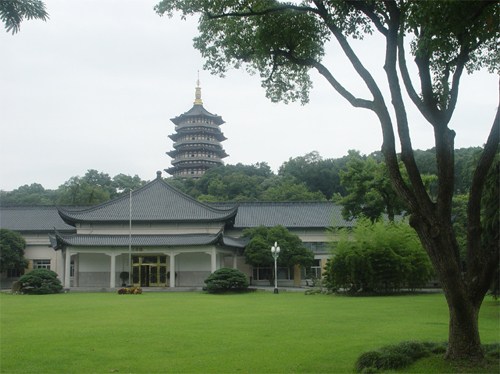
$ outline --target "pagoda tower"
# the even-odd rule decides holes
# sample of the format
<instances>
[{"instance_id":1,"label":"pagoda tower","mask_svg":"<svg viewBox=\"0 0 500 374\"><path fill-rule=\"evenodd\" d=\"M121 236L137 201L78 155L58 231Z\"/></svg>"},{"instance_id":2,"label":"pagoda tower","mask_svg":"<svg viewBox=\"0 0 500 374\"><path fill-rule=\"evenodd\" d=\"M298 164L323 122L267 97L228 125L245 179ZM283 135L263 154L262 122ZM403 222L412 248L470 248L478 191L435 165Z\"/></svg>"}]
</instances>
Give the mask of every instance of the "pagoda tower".
<instances>
[{"instance_id":1,"label":"pagoda tower","mask_svg":"<svg viewBox=\"0 0 500 374\"><path fill-rule=\"evenodd\" d=\"M190 110L170 120L175 124L175 133L168 137L174 141L174 150L166 152L172 159L171 163L172 167L164 170L175 177L187 178L188 177L199 179L208 169L225 164L222 159L229 156L222 147L221 142L227 139L220 130L220 125L225 123L221 116L215 115L207 111L202 104L200 82L198 78L196 88L194 105Z\"/></svg>"}]
</instances>

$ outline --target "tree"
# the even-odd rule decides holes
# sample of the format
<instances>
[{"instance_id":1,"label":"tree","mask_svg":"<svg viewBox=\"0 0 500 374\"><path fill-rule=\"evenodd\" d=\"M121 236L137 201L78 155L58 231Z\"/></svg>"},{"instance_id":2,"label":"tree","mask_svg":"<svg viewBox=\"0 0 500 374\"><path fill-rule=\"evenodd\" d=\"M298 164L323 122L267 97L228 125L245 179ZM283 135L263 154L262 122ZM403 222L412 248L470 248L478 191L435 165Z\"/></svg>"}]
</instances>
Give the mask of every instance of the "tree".
<instances>
[{"instance_id":1,"label":"tree","mask_svg":"<svg viewBox=\"0 0 500 374\"><path fill-rule=\"evenodd\" d=\"M4 272L8 270L21 271L29 267L29 262L24 257L24 251L26 247L26 240L17 232L5 229L0 229L0 272Z\"/></svg>"},{"instance_id":2,"label":"tree","mask_svg":"<svg viewBox=\"0 0 500 374\"><path fill-rule=\"evenodd\" d=\"M47 12L46 13L45 5L42 1L36 0L0 0L0 18L5 25L6 32L12 31L12 35L20 31L20 25L24 19L28 20L35 19L40 19L44 21L50 18Z\"/></svg>"},{"instance_id":3,"label":"tree","mask_svg":"<svg viewBox=\"0 0 500 374\"><path fill-rule=\"evenodd\" d=\"M82 205L97 204L102 203L110 200L110 193L101 186L89 184L85 179L78 176L73 176L69 180L59 187L58 191L60 195L57 201L58 204L77 205L84 204Z\"/></svg>"},{"instance_id":4,"label":"tree","mask_svg":"<svg viewBox=\"0 0 500 374\"><path fill-rule=\"evenodd\" d=\"M1 197L1 201L2 205L52 205L57 199L57 195L56 191L52 190L46 190L41 184L35 183L30 184L32 185L25 185L18 188L10 192L2 192Z\"/></svg>"},{"instance_id":5,"label":"tree","mask_svg":"<svg viewBox=\"0 0 500 374\"><path fill-rule=\"evenodd\" d=\"M283 176L292 175L298 183L304 182L310 192L320 191L329 201L337 192L345 196L345 188L341 186L339 174L339 171L345 169L347 158L345 157L338 159L323 159L316 150L303 156L291 158L283 163L279 170L278 175Z\"/></svg>"},{"instance_id":6,"label":"tree","mask_svg":"<svg viewBox=\"0 0 500 374\"><path fill-rule=\"evenodd\" d=\"M183 16L201 14L199 25L200 34L195 40L195 46L206 60L205 68L223 76L228 68L246 66L249 71L260 75L268 98L274 101L308 100L308 92L312 86L308 71L314 69L326 78L333 88L354 107L367 109L375 114L381 126L383 137L382 149L391 182L396 192L412 212L410 220L432 262L444 291L450 311L449 344L445 358L478 361L483 360L478 327L478 313L499 261L499 235L485 247L481 239L481 198L487 175L497 149L500 132L500 114L498 110L471 182L468 209L467 272L463 275L457 242L452 228L451 217L454 177L454 132L448 126L456 107L462 74L487 67L491 73L500 71L499 44L500 7L497 1L444 1L388 0L384 1L314 0L299 4L270 0L250 1L162 0L154 9L161 15L181 11ZM438 187L436 199L432 199L427 192L416 163L412 147L406 104L403 99L403 85L413 104L433 128L436 152ZM384 93L351 46L350 39L359 39L376 31L385 41L383 70L389 89L388 93ZM334 38L370 93L370 98L357 98L337 79L342 73L329 70L322 61L325 54L325 43ZM408 173L410 186L406 184L400 170L396 150L395 125L401 147L401 159ZM418 74L412 77L407 58L411 53ZM414 79L419 80L420 92L415 88Z\"/></svg>"},{"instance_id":7,"label":"tree","mask_svg":"<svg viewBox=\"0 0 500 374\"><path fill-rule=\"evenodd\" d=\"M314 253L303 246L302 242L298 236L289 232L285 227L277 225L271 228L263 226L244 230L243 237L249 237L251 238L246 247L245 252L245 262L254 267L262 267L271 269L268 273L270 285L273 285L275 275L274 272L274 259L271 254L271 248L276 241L281 249L277 263L278 267L291 268L297 265L304 267L311 267L314 259Z\"/></svg>"},{"instance_id":8,"label":"tree","mask_svg":"<svg viewBox=\"0 0 500 374\"><path fill-rule=\"evenodd\" d=\"M349 194L339 202L343 206L342 213L344 219L350 220L358 217L362 215L374 221L386 213L390 221L394 221L395 215L399 215L406 211L407 207L397 194L391 184L385 163L377 163L373 158L369 157L364 161L358 157L352 157L347 163L347 171L340 171L341 184L346 185Z\"/></svg>"},{"instance_id":9,"label":"tree","mask_svg":"<svg viewBox=\"0 0 500 374\"><path fill-rule=\"evenodd\" d=\"M306 183L296 184L293 180L287 179L281 179L278 185L271 187L264 192L261 196L261 201L324 201L326 200L324 196L320 191L314 192L310 192L305 184Z\"/></svg>"},{"instance_id":10,"label":"tree","mask_svg":"<svg viewBox=\"0 0 500 374\"><path fill-rule=\"evenodd\" d=\"M325 272L325 279L327 287L331 289L344 288L355 294L359 291L368 292L393 292L403 288L414 289L424 287L434 274L429 258L421 245L415 232L406 222L396 223L392 222L386 223L381 221L373 222L365 218L359 221L355 228L350 233L345 229L338 230L332 229L330 233L335 241L331 243L334 255L329 259Z\"/></svg>"}]
</instances>

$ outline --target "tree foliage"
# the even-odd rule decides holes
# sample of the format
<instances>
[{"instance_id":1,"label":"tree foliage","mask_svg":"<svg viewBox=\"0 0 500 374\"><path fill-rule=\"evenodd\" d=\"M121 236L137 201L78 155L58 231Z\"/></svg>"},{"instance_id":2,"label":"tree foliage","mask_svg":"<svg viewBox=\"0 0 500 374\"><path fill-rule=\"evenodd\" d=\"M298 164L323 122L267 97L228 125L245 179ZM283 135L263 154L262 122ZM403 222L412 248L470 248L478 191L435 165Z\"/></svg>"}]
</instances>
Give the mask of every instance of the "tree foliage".
<instances>
[{"instance_id":1,"label":"tree foliage","mask_svg":"<svg viewBox=\"0 0 500 374\"><path fill-rule=\"evenodd\" d=\"M336 242L329 242L333 247L333 254L327 265L325 272L325 281L328 288L335 289L343 288L352 293L362 292L380 292L384 293L397 291L403 289L414 289L424 287L434 274L432 266L428 256L422 247L415 232L406 222L398 223L385 223L381 221L372 222L367 219L361 219L350 233L346 229L330 231Z\"/></svg>"},{"instance_id":2,"label":"tree foliage","mask_svg":"<svg viewBox=\"0 0 500 374\"><path fill-rule=\"evenodd\" d=\"M52 205L56 203L62 205L84 205L102 203L118 197L142 186L146 183L138 175L132 176L123 174L119 174L112 178L106 173L100 172L94 169L89 169L83 177L77 176L73 176L56 190L50 190L46 189L40 184L36 183L22 186L10 192L0 191L1 205Z\"/></svg>"},{"instance_id":3,"label":"tree foliage","mask_svg":"<svg viewBox=\"0 0 500 374\"><path fill-rule=\"evenodd\" d=\"M271 0L248 1L202 0L163 0L155 8L160 15L181 11L183 17L200 13L199 34L193 43L206 60L205 67L213 73L223 76L228 69L242 67L260 76L267 95L272 101L308 100L308 93L312 85L308 70L314 69L323 76L338 93L355 107L372 111L379 121L383 136L382 150L390 179L395 191L412 212L410 220L431 260L444 290L450 310L450 325L447 358L479 361L483 359L477 320L479 310L499 261L500 245L498 236L485 247L482 242L481 199L487 176L497 149L500 135L500 115L498 111L472 177L468 201L467 273L463 273L456 238L452 228L451 215L455 176L454 153L455 132L448 127L457 105L461 77L465 71L470 73L485 67L491 72L500 72L500 58L498 52L500 44L500 7L498 1L438 1L394 0L380 1L316 0L300 3ZM435 141L438 185L435 199L429 195L414 156L406 105L403 99L403 87L413 104L432 127ZM389 90L384 92L351 46L351 39L359 39L376 32L385 42L385 48L380 50L384 59L383 70ZM371 95L365 98L355 96L339 80L343 73L328 69L323 60L326 42L336 41ZM401 159L408 173L409 185L404 181L396 151L396 132L401 146ZM415 71L410 68L408 61L415 62Z\"/></svg>"},{"instance_id":4,"label":"tree foliage","mask_svg":"<svg viewBox=\"0 0 500 374\"><path fill-rule=\"evenodd\" d=\"M339 172L346 169L347 156L336 159L324 159L316 150L303 156L291 158L283 163L279 170L278 175L283 176L293 176L298 183L304 183L311 192L320 191L329 201L336 193L345 196L346 192L345 188L341 185Z\"/></svg>"},{"instance_id":5,"label":"tree foliage","mask_svg":"<svg viewBox=\"0 0 500 374\"><path fill-rule=\"evenodd\" d=\"M17 232L5 229L0 229L0 273L4 272L8 270L22 271L29 267L29 262L24 257L26 242L24 238Z\"/></svg>"},{"instance_id":6,"label":"tree foliage","mask_svg":"<svg viewBox=\"0 0 500 374\"><path fill-rule=\"evenodd\" d=\"M272 285L274 280L274 259L271 253L271 248L276 242L281 249L277 262L278 267L291 268L297 265L303 267L311 267L314 259L314 254L303 245L301 239L296 235L290 233L285 227L277 225L271 228L263 226L244 230L243 237L251 237L245 249L245 262L254 267L260 267L271 268L273 271L268 272L270 285Z\"/></svg>"},{"instance_id":7,"label":"tree foliage","mask_svg":"<svg viewBox=\"0 0 500 374\"><path fill-rule=\"evenodd\" d=\"M0 0L0 19L5 24L6 32L12 31L12 34L19 32L21 23L25 20L40 19L45 21L50 18L46 11L45 4L39 0Z\"/></svg>"}]
</instances>

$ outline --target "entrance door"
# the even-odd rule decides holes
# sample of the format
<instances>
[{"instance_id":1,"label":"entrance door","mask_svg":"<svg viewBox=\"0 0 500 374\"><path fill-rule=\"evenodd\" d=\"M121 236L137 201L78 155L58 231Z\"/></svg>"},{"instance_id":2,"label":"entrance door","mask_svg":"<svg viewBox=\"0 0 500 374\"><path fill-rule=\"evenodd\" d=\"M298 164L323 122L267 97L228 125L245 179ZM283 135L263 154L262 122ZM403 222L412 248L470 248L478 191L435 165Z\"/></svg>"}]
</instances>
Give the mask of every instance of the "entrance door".
<instances>
[{"instance_id":1,"label":"entrance door","mask_svg":"<svg viewBox=\"0 0 500 374\"><path fill-rule=\"evenodd\" d=\"M132 272L133 285L136 287L143 287L166 286L167 282L167 267L166 256L150 256L141 256L137 255L132 258L133 269Z\"/></svg>"},{"instance_id":2,"label":"entrance door","mask_svg":"<svg viewBox=\"0 0 500 374\"><path fill-rule=\"evenodd\" d=\"M140 280L141 280L140 285L142 287L148 287L150 286L149 277L149 265L141 265L140 268L140 275L141 273Z\"/></svg>"}]
</instances>

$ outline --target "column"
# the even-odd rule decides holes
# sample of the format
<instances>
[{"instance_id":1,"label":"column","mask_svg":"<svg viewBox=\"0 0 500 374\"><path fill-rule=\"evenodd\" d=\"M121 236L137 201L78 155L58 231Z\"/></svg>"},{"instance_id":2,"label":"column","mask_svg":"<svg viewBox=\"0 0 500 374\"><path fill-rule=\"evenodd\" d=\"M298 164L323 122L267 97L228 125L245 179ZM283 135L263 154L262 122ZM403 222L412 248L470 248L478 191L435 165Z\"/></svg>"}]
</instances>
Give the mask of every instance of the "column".
<instances>
[{"instance_id":1,"label":"column","mask_svg":"<svg viewBox=\"0 0 500 374\"><path fill-rule=\"evenodd\" d=\"M114 253L106 253L109 257L110 255L110 288L115 288L116 286L116 254Z\"/></svg>"},{"instance_id":2,"label":"column","mask_svg":"<svg viewBox=\"0 0 500 374\"><path fill-rule=\"evenodd\" d=\"M70 275L71 257L71 253L66 249L65 263L64 280L64 287L70 288Z\"/></svg>"},{"instance_id":3,"label":"column","mask_svg":"<svg viewBox=\"0 0 500 374\"><path fill-rule=\"evenodd\" d=\"M171 252L169 255L170 259L170 267L169 272L170 270L169 283L169 287L175 288L175 256L179 253L175 253Z\"/></svg>"},{"instance_id":4,"label":"column","mask_svg":"<svg viewBox=\"0 0 500 374\"><path fill-rule=\"evenodd\" d=\"M73 282L74 282L73 286L75 287L79 287L79 254L76 254L74 258L74 273Z\"/></svg>"},{"instance_id":5,"label":"column","mask_svg":"<svg viewBox=\"0 0 500 374\"><path fill-rule=\"evenodd\" d=\"M62 261L60 266L61 268L61 272L60 277L61 283L65 288L65 261L67 249L63 251L61 251L61 257ZM33 265L33 261L31 259L30 262L30 269L28 270L31 270Z\"/></svg>"},{"instance_id":6,"label":"column","mask_svg":"<svg viewBox=\"0 0 500 374\"><path fill-rule=\"evenodd\" d=\"M210 253L211 257L211 273L215 272L217 269L217 255L216 250L214 247Z\"/></svg>"},{"instance_id":7,"label":"column","mask_svg":"<svg viewBox=\"0 0 500 374\"><path fill-rule=\"evenodd\" d=\"M236 269L237 269L237 256L236 254L232 256L233 260L233 268Z\"/></svg>"}]
</instances>

